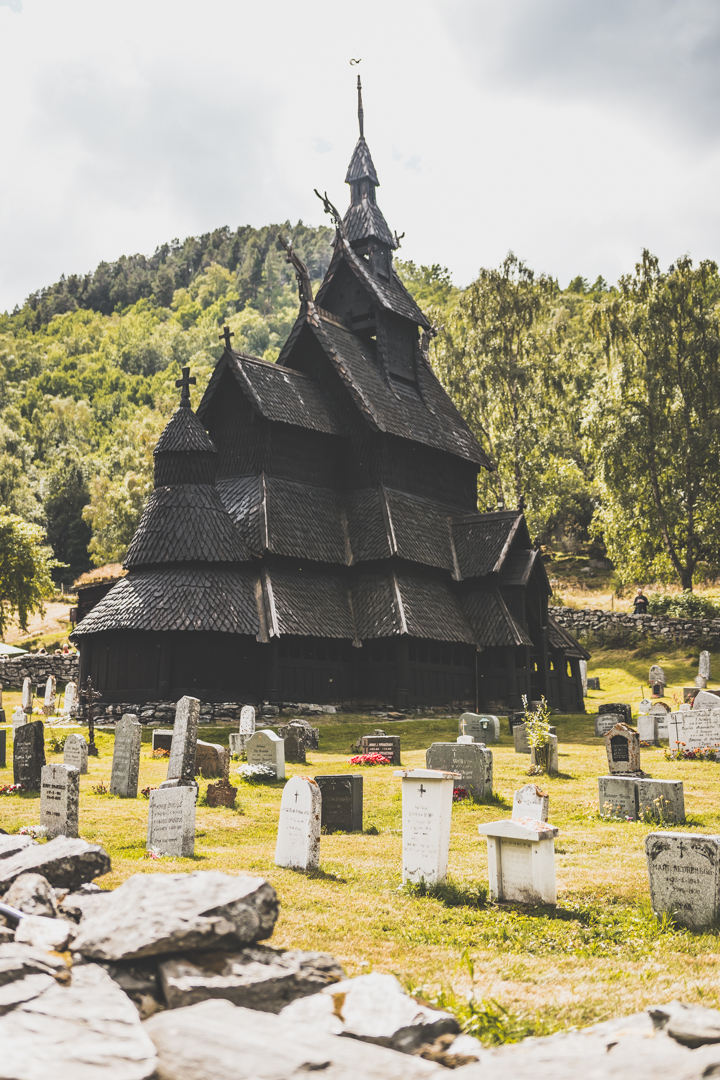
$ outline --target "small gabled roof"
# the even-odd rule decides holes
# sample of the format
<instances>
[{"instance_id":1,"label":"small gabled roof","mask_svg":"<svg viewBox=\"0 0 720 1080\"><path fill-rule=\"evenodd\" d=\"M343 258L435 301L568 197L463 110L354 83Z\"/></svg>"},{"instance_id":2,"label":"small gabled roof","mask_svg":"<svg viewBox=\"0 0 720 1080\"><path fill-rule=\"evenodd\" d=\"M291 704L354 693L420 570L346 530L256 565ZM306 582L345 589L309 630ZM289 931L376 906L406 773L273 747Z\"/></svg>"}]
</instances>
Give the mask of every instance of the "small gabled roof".
<instances>
[{"instance_id":1,"label":"small gabled roof","mask_svg":"<svg viewBox=\"0 0 720 1080\"><path fill-rule=\"evenodd\" d=\"M190 408L184 407L178 407L163 431L154 449L154 455L165 453L191 453L195 452L212 453L217 453L216 449L200 420Z\"/></svg>"},{"instance_id":2,"label":"small gabled roof","mask_svg":"<svg viewBox=\"0 0 720 1080\"><path fill-rule=\"evenodd\" d=\"M532 642L529 636L513 617L498 588L489 582L482 587L462 593L462 603L479 646L490 647L522 645L531 646Z\"/></svg>"},{"instance_id":3,"label":"small gabled roof","mask_svg":"<svg viewBox=\"0 0 720 1080\"><path fill-rule=\"evenodd\" d=\"M548 643L551 649L560 649L568 658L589 660L591 654L583 648L575 638L551 616L548 616Z\"/></svg>"},{"instance_id":4,"label":"small gabled roof","mask_svg":"<svg viewBox=\"0 0 720 1080\"><path fill-rule=\"evenodd\" d=\"M518 534L531 547L523 514L515 509L481 514L468 515L454 520L452 524L453 537L461 573L464 578L481 577L491 573L500 573L513 542Z\"/></svg>"},{"instance_id":5,"label":"small gabled roof","mask_svg":"<svg viewBox=\"0 0 720 1080\"><path fill-rule=\"evenodd\" d=\"M332 409L319 384L311 377L293 369L227 349L215 368L198 410L198 416L203 417L225 370L230 369L244 393L258 413L267 419L330 434L344 434L343 425Z\"/></svg>"},{"instance_id":6,"label":"small gabled roof","mask_svg":"<svg viewBox=\"0 0 720 1080\"><path fill-rule=\"evenodd\" d=\"M314 301L321 307L333 279L341 266L345 265L355 275L374 301L387 310L399 315L428 330L431 324L403 284L393 268L389 277L373 273L364 258L355 253L348 242L339 234L335 242L334 253L324 279Z\"/></svg>"}]
</instances>

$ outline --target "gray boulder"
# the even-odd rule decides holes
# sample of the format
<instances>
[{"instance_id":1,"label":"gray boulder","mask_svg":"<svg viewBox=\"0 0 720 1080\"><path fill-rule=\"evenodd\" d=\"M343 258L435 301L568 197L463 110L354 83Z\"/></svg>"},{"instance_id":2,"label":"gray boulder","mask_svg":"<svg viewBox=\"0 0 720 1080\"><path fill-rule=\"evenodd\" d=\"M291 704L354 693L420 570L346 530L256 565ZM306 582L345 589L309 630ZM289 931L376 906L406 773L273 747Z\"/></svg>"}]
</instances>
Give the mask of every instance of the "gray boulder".
<instances>
[{"instance_id":1,"label":"gray boulder","mask_svg":"<svg viewBox=\"0 0 720 1080\"><path fill-rule=\"evenodd\" d=\"M650 1007L647 1011L657 1030L663 1031L680 1044L693 1048L704 1045L720 1042L720 1011L696 1005L690 1005L675 1000L666 1005Z\"/></svg>"},{"instance_id":2,"label":"gray boulder","mask_svg":"<svg viewBox=\"0 0 720 1080\"><path fill-rule=\"evenodd\" d=\"M289 1003L297 998L313 994L344 978L344 971L333 957L325 953L296 950L282 951L263 946L256 946L229 954L202 954L191 957L174 957L161 963L160 976L167 1006L172 1009L193 1004L209 998L224 998L238 1005L266 1012L278 1013Z\"/></svg>"},{"instance_id":3,"label":"gray boulder","mask_svg":"<svg viewBox=\"0 0 720 1080\"><path fill-rule=\"evenodd\" d=\"M319 1031L286 1023L272 1014L237 1007L228 1001L215 1000L157 1014L142 1025L155 1044L159 1059L158 1072L159 1080L282 1080L316 1074L326 1080L426 1080L430 1077L438 1078L445 1073L438 1065L380 1047L337 1038Z\"/></svg>"},{"instance_id":4,"label":"gray boulder","mask_svg":"<svg viewBox=\"0 0 720 1080\"><path fill-rule=\"evenodd\" d=\"M36 998L54 985L55 981L51 975L37 973L28 975L0 986L0 1017L15 1009L18 1005ZM0 1075L3 1068L3 1062L0 1068ZM3 1031L0 1026L0 1036Z\"/></svg>"},{"instance_id":5,"label":"gray boulder","mask_svg":"<svg viewBox=\"0 0 720 1080\"><path fill-rule=\"evenodd\" d=\"M29 836L25 834L18 834L8 835L0 834L0 860L4 859L16 854L25 848L34 845L38 846L34 840Z\"/></svg>"},{"instance_id":6,"label":"gray boulder","mask_svg":"<svg viewBox=\"0 0 720 1080\"><path fill-rule=\"evenodd\" d=\"M67 984L70 980L70 971L64 959L59 955L26 945L10 943L0 945L0 987L31 974L45 974L53 976L60 984Z\"/></svg>"},{"instance_id":7,"label":"gray boulder","mask_svg":"<svg viewBox=\"0 0 720 1080\"><path fill-rule=\"evenodd\" d=\"M11 1012L0 1018L0 1075L13 1080L84 1080L143 1080L154 1073L157 1063L153 1043L144 1030L135 1006L98 965L91 964L73 968L71 986L61 986L53 979L32 998L18 1004ZM22 983L31 978L47 980L47 976L26 976Z\"/></svg>"},{"instance_id":8,"label":"gray boulder","mask_svg":"<svg viewBox=\"0 0 720 1080\"><path fill-rule=\"evenodd\" d=\"M52 887L74 889L82 884L106 873L111 869L110 857L100 846L91 844L81 839L58 836L45 844L25 846L14 854L0 860L0 895L4 894L20 875L30 872L42 874Z\"/></svg>"},{"instance_id":9,"label":"gray boulder","mask_svg":"<svg viewBox=\"0 0 720 1080\"><path fill-rule=\"evenodd\" d=\"M50 951L56 951L61 952L68 947L75 935L77 928L75 924L61 918L49 918L42 916L29 915L21 919L15 931L15 943L25 944Z\"/></svg>"},{"instance_id":10,"label":"gray boulder","mask_svg":"<svg viewBox=\"0 0 720 1080\"><path fill-rule=\"evenodd\" d=\"M130 878L88 911L81 923L73 949L88 958L114 961L217 947L229 948L252 943L271 936L280 906L274 888L262 878L249 876L197 871L190 874L139 874Z\"/></svg>"},{"instance_id":11,"label":"gray boulder","mask_svg":"<svg viewBox=\"0 0 720 1080\"><path fill-rule=\"evenodd\" d=\"M54 891L45 877L35 873L25 873L16 878L3 898L3 902L28 915L38 915L52 918L58 915L57 904Z\"/></svg>"},{"instance_id":12,"label":"gray boulder","mask_svg":"<svg viewBox=\"0 0 720 1080\"><path fill-rule=\"evenodd\" d=\"M460 1033L460 1027L454 1016L418 1003L404 992L398 980L393 975L373 973L336 983L317 994L297 1000L284 1008L280 1016L283 1021L334 1035L342 1035L387 1047L408 1054L416 1053L424 1045L434 1043L443 1035Z\"/></svg>"}]
</instances>

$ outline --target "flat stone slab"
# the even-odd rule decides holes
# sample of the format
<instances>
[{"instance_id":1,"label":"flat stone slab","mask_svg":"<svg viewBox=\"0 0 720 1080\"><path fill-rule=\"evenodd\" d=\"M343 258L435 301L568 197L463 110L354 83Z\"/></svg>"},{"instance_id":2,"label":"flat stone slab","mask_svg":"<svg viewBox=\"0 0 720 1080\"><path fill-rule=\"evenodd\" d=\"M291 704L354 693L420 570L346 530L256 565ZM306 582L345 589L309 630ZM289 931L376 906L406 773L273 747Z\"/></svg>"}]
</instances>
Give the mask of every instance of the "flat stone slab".
<instances>
[{"instance_id":1,"label":"flat stone slab","mask_svg":"<svg viewBox=\"0 0 720 1080\"><path fill-rule=\"evenodd\" d=\"M53 887L73 889L110 871L111 867L110 856L98 845L90 844L81 839L59 836L43 845L35 844L25 847L14 855L0 861L0 894L5 893L13 881L23 873L36 872L43 875Z\"/></svg>"},{"instance_id":2,"label":"flat stone slab","mask_svg":"<svg viewBox=\"0 0 720 1080\"><path fill-rule=\"evenodd\" d=\"M256 946L233 953L204 953L197 956L174 958L160 963L160 976L168 1008L185 1007L210 998L224 998L237 1005L277 1014L294 999L316 993L344 978L345 973L337 961L327 953L296 950L277 950L263 946Z\"/></svg>"},{"instance_id":3,"label":"flat stone slab","mask_svg":"<svg viewBox=\"0 0 720 1080\"><path fill-rule=\"evenodd\" d=\"M26 848L32 846L40 846L31 837L25 834L4 835L0 834L0 860L5 859L16 854Z\"/></svg>"},{"instance_id":4,"label":"flat stone slab","mask_svg":"<svg viewBox=\"0 0 720 1080\"><path fill-rule=\"evenodd\" d=\"M92 959L117 960L216 947L221 943L223 948L254 943L270 936L278 915L279 903L274 888L263 878L209 871L197 871L190 874L138 874L128 879L99 904L91 906L82 921L73 949Z\"/></svg>"},{"instance_id":5,"label":"flat stone slab","mask_svg":"<svg viewBox=\"0 0 720 1080\"><path fill-rule=\"evenodd\" d=\"M22 983L30 979L43 980L42 990L37 983L38 993L0 1018L0 1044L2 1051L0 1075L13 1080L107 1080L144 1080L155 1072L157 1061L154 1045L140 1020L136 1007L100 966L92 964L73 967L71 985L63 986L47 975L28 976Z\"/></svg>"},{"instance_id":6,"label":"flat stone slab","mask_svg":"<svg viewBox=\"0 0 720 1080\"><path fill-rule=\"evenodd\" d=\"M164 1080L287 1080L314 1075L332 1080L417 1080L444 1075L444 1071L433 1063L387 1049L340 1038L288 1022L271 1014L238 1007L227 1001L204 1001L184 1009L170 1010L151 1017L143 1026L155 1044L159 1060L158 1076Z\"/></svg>"},{"instance_id":7,"label":"flat stone slab","mask_svg":"<svg viewBox=\"0 0 720 1080\"><path fill-rule=\"evenodd\" d=\"M34 873L22 874L15 880L4 897L4 903L27 915L40 915L52 918L56 917L58 913L57 903L53 889L42 875Z\"/></svg>"}]
</instances>

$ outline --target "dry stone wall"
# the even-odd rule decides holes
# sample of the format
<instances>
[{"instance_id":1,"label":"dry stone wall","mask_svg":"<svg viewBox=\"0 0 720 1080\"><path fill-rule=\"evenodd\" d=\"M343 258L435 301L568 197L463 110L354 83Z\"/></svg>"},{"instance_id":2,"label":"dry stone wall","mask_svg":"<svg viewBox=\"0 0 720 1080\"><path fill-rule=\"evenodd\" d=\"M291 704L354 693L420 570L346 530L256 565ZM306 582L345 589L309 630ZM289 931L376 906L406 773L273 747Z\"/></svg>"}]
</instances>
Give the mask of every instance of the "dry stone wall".
<instances>
[{"instance_id":1,"label":"dry stone wall","mask_svg":"<svg viewBox=\"0 0 720 1080\"><path fill-rule=\"evenodd\" d=\"M59 656L51 654L41 654L25 653L8 656L0 656L0 681L6 689L13 688L21 688L24 679L29 677L33 684L44 684L50 675L54 675L59 687L70 681L77 681L79 673L79 656L75 655Z\"/></svg>"},{"instance_id":2,"label":"dry stone wall","mask_svg":"<svg viewBox=\"0 0 720 1080\"><path fill-rule=\"evenodd\" d=\"M624 638L629 643L636 638L658 638L685 644L720 643L720 619L693 619L631 614L624 612L611 612L593 609L575 609L567 607L550 607L550 614L566 629L576 637L585 639L590 636L599 643L604 639L620 643Z\"/></svg>"}]
</instances>

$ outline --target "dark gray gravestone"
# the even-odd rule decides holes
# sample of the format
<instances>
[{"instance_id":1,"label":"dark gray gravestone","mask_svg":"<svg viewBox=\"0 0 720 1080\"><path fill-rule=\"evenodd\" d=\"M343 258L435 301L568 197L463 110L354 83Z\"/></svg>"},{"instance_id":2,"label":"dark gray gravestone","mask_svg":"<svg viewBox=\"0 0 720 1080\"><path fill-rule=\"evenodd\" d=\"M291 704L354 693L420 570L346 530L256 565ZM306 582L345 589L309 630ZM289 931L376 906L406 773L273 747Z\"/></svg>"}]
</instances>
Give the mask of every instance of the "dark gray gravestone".
<instances>
[{"instance_id":1,"label":"dark gray gravestone","mask_svg":"<svg viewBox=\"0 0 720 1080\"><path fill-rule=\"evenodd\" d=\"M284 739L284 745L285 761L289 763L306 764L306 748L304 736L302 732L296 728L288 726Z\"/></svg>"},{"instance_id":2,"label":"dark gray gravestone","mask_svg":"<svg viewBox=\"0 0 720 1080\"><path fill-rule=\"evenodd\" d=\"M332 775L315 776L315 780L321 790L322 801L321 808L321 826L329 832L340 831L348 832L355 831L362 831L363 823L363 776L356 774L338 774Z\"/></svg>"},{"instance_id":3,"label":"dark gray gravestone","mask_svg":"<svg viewBox=\"0 0 720 1080\"><path fill-rule=\"evenodd\" d=\"M36 721L20 726L15 730L13 742L13 779L15 784L21 784L29 790L41 790L41 772L45 762L44 737L44 725L42 721Z\"/></svg>"},{"instance_id":4,"label":"dark gray gravestone","mask_svg":"<svg viewBox=\"0 0 720 1080\"><path fill-rule=\"evenodd\" d=\"M172 743L173 731L169 729L155 729L152 733L152 751L161 750L170 751Z\"/></svg>"},{"instance_id":5,"label":"dark gray gravestone","mask_svg":"<svg viewBox=\"0 0 720 1080\"><path fill-rule=\"evenodd\" d=\"M606 703L598 707L598 715L615 714L622 716L624 722L630 727L632 723L632 710L630 705L626 703Z\"/></svg>"},{"instance_id":6,"label":"dark gray gravestone","mask_svg":"<svg viewBox=\"0 0 720 1080\"><path fill-rule=\"evenodd\" d=\"M6 768L6 737L7 733L4 729L0 733L0 768Z\"/></svg>"},{"instance_id":7,"label":"dark gray gravestone","mask_svg":"<svg viewBox=\"0 0 720 1080\"><path fill-rule=\"evenodd\" d=\"M400 736L379 736L371 735L362 737L361 742L361 752L364 754L378 753L390 759L393 764L401 765L400 750Z\"/></svg>"}]
</instances>

